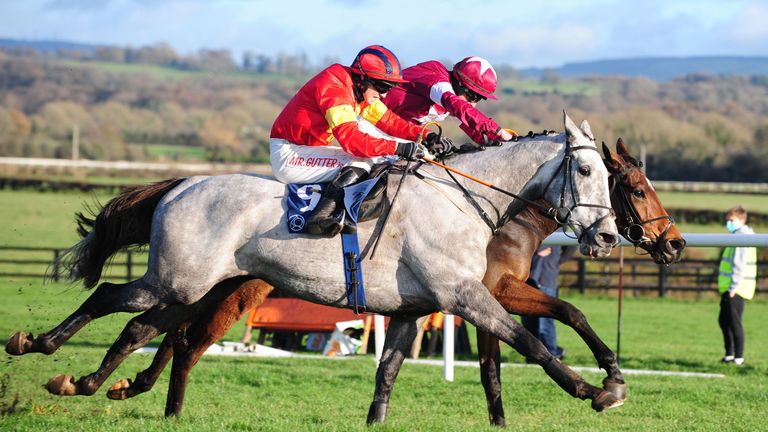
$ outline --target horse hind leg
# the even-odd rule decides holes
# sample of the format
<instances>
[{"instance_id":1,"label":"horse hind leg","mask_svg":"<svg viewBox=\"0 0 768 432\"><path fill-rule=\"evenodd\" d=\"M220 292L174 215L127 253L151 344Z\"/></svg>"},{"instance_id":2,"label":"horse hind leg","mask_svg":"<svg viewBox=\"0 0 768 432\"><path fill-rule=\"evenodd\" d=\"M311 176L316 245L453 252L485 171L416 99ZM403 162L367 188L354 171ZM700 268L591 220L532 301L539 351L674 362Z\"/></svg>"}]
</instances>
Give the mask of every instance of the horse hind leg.
<instances>
[{"instance_id":1,"label":"horse hind leg","mask_svg":"<svg viewBox=\"0 0 768 432\"><path fill-rule=\"evenodd\" d=\"M13 355L20 355L37 352L48 355L53 353L83 327L93 320L117 312L140 312L155 306L158 302L157 298L152 292L151 288L140 279L126 284L114 284L106 282L101 284L78 309L52 330L42 334L35 338L31 333L23 331L18 332L11 336L5 347L7 353Z\"/></svg>"},{"instance_id":2,"label":"horse hind leg","mask_svg":"<svg viewBox=\"0 0 768 432\"><path fill-rule=\"evenodd\" d=\"M123 379L114 384L107 393L108 398L119 400L129 398L150 390L154 386L162 371L173 358L173 363L166 406L166 415L179 415L182 408L187 379L189 372L210 345L221 338L242 316L247 311L261 305L274 288L261 280L234 278L219 284L200 301L204 304L199 305L202 312L195 314L198 318L168 332L162 342L149 368L138 373L134 380ZM221 294L232 292L222 301Z\"/></svg>"},{"instance_id":3,"label":"horse hind leg","mask_svg":"<svg viewBox=\"0 0 768 432\"><path fill-rule=\"evenodd\" d=\"M165 416L177 416L181 413L187 386L189 374L209 346L218 340L248 311L261 305L273 290L272 286L263 281L253 279L241 283L237 280L225 281L230 284L238 284L238 288L222 302L213 304L204 310L199 319L195 320L188 328L183 338L177 337L174 346L173 361L165 411Z\"/></svg>"},{"instance_id":4,"label":"horse hind leg","mask_svg":"<svg viewBox=\"0 0 768 432\"><path fill-rule=\"evenodd\" d=\"M599 366L607 372L607 376L603 381L603 388L609 391L620 400L626 400L627 387L620 369L615 355L596 334L587 321L583 313L570 303L547 295L541 291L507 274L500 279L494 290L496 298L507 311L514 314L541 317L552 317L574 329L591 350Z\"/></svg>"},{"instance_id":5,"label":"horse hind leg","mask_svg":"<svg viewBox=\"0 0 768 432\"><path fill-rule=\"evenodd\" d=\"M181 330L181 327L167 332L156 353L150 366L137 374L134 380L125 378L120 380L111 386L107 393L107 398L115 400L121 400L128 399L151 390L168 363L174 355L174 339L176 332Z\"/></svg>"},{"instance_id":6,"label":"horse hind leg","mask_svg":"<svg viewBox=\"0 0 768 432\"><path fill-rule=\"evenodd\" d=\"M171 328L178 327L183 320L184 312L188 313L192 309L185 305L174 305L164 308L150 310L130 320L118 338L109 349L97 371L83 377L76 381L71 375L59 375L51 379L45 387L50 393L64 396L81 395L93 395L114 370L121 364L124 359L134 351L144 346L155 337Z\"/></svg>"}]
</instances>

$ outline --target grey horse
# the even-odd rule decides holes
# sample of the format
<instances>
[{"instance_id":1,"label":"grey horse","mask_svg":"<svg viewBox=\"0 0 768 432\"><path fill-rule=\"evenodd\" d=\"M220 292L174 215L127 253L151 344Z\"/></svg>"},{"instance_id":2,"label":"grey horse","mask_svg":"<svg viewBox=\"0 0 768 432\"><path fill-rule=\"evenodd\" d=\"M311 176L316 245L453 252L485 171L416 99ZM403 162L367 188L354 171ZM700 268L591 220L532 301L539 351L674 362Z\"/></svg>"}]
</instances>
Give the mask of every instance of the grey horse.
<instances>
[{"instance_id":1,"label":"grey horse","mask_svg":"<svg viewBox=\"0 0 768 432\"><path fill-rule=\"evenodd\" d=\"M455 314L506 342L541 365L550 377L572 396L591 400L593 409L600 411L622 403L608 392L589 384L548 353L540 343L514 321L481 283L486 267L486 248L494 232L479 215L477 205L499 225L525 204L509 197L509 193L560 204L559 218L566 218L580 242L582 253L594 257L605 257L618 242L617 230L611 214L606 172L587 121L578 127L564 114L565 133L527 139L456 160L454 167L495 185L494 190L463 180L464 192L439 167L421 167L423 180L408 175L386 226L381 221L361 224L359 230L364 255L369 252L377 233L382 237L375 259L363 261L368 311L391 316L368 421L384 420L395 375L416 333L418 318L437 310ZM127 208L142 208L130 217L116 217L103 209L91 227L80 226L85 238L72 248L68 256L73 279L84 278L88 287L96 284L105 261L121 245L140 243L146 234L151 248L146 275L127 284L102 283L83 305L56 328L36 338L22 331L13 336L5 349L12 354L35 352L51 353L91 320L114 312L145 312L131 321L109 351L99 371L75 381L70 376L60 381L61 394L93 394L126 355L174 325L169 315L193 306L220 282L240 276L256 277L295 296L318 303L342 307L347 303L340 240L290 234L285 223L284 185L262 176L231 175L191 178L168 187L155 196L121 196ZM475 205L465 195L472 195Z\"/></svg>"}]
</instances>

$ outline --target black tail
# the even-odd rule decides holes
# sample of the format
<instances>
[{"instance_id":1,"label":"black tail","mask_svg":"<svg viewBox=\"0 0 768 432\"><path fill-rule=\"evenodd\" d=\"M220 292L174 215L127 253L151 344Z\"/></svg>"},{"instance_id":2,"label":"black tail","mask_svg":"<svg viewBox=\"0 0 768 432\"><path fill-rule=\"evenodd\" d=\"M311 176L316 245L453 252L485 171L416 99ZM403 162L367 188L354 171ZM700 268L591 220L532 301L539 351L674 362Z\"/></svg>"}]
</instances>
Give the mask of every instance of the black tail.
<instances>
[{"instance_id":1,"label":"black tail","mask_svg":"<svg viewBox=\"0 0 768 432\"><path fill-rule=\"evenodd\" d=\"M127 246L144 245L149 243L152 218L157 205L164 195L179 185L186 178L175 178L149 185L134 187L126 190L108 202L95 217L81 212L76 213L77 230L82 239L62 256L62 265L68 271L71 281L83 279L85 288L92 288L98 283L105 264L119 249Z\"/></svg>"}]
</instances>

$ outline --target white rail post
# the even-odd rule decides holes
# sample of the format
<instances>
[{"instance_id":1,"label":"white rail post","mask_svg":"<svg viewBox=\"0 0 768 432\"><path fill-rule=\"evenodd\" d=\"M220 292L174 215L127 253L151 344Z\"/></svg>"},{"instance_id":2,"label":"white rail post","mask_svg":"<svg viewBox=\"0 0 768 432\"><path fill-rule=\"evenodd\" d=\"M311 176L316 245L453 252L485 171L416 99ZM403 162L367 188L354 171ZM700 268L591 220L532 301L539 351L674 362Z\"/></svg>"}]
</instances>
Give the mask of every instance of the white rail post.
<instances>
[{"instance_id":1,"label":"white rail post","mask_svg":"<svg viewBox=\"0 0 768 432\"><path fill-rule=\"evenodd\" d=\"M444 331L443 340L444 374L444 379L450 382L454 382L454 334L455 330L454 323L454 315L450 314L444 314L443 327Z\"/></svg>"},{"instance_id":2,"label":"white rail post","mask_svg":"<svg viewBox=\"0 0 768 432\"><path fill-rule=\"evenodd\" d=\"M374 316L375 338L375 357L377 366L381 358L383 351L385 336L385 321L383 316L377 314Z\"/></svg>"}]
</instances>

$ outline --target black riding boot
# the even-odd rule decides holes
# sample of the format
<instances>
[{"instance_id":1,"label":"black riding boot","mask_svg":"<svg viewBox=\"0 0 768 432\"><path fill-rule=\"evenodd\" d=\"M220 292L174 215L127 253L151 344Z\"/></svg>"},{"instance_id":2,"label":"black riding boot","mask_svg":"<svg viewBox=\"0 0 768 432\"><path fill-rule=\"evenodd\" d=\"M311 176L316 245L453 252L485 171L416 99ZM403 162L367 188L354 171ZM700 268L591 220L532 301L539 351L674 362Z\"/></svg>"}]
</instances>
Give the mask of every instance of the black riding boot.
<instances>
[{"instance_id":1,"label":"black riding boot","mask_svg":"<svg viewBox=\"0 0 768 432\"><path fill-rule=\"evenodd\" d=\"M337 175L326 187L314 213L307 222L307 232L317 235L325 235L334 236L340 232L343 227L343 223L345 212L343 205L344 192L343 188L358 182L364 178L368 173L365 169L357 167L348 166L342 168Z\"/></svg>"}]
</instances>

